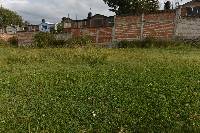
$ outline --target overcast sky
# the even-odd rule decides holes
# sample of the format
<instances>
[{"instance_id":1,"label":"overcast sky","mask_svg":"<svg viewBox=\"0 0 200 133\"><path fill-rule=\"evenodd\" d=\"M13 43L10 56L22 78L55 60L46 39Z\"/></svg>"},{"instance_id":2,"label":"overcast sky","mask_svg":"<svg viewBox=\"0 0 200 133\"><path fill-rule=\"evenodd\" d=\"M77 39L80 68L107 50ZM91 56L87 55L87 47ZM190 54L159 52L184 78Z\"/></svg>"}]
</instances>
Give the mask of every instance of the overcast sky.
<instances>
[{"instance_id":1,"label":"overcast sky","mask_svg":"<svg viewBox=\"0 0 200 133\"><path fill-rule=\"evenodd\" d=\"M77 17L78 19L82 19L87 17L87 15L91 8L92 13L95 14L103 14L108 16L113 15L115 14L113 13L108 11L109 7L105 4L104 4L103 0L0 0L4 7L8 8L15 11L23 17L23 19L28 21L34 24L36 24L40 23L41 19L44 18L48 21L53 22L59 22L63 16L68 16L70 13L70 17L74 19ZM183 3L189 1L191 0L183 0ZM164 0L160 0L162 4ZM179 1L177 0L170 0L173 1Z\"/></svg>"}]
</instances>

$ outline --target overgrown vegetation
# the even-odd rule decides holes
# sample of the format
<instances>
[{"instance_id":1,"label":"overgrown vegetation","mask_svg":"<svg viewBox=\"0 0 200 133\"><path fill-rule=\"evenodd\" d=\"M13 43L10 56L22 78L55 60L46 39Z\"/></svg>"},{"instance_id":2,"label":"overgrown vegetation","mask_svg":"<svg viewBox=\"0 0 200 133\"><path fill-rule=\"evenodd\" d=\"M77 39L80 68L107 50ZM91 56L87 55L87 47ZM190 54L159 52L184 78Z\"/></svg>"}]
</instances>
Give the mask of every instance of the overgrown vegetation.
<instances>
[{"instance_id":1,"label":"overgrown vegetation","mask_svg":"<svg viewBox=\"0 0 200 133\"><path fill-rule=\"evenodd\" d=\"M159 7L159 0L103 0L111 9L109 10L114 12L118 15L130 14L133 15L139 15L143 13L148 13L157 11Z\"/></svg>"},{"instance_id":2,"label":"overgrown vegetation","mask_svg":"<svg viewBox=\"0 0 200 133\"><path fill-rule=\"evenodd\" d=\"M90 36L83 36L81 37L75 37L70 39L66 41L67 47L81 47L85 46L90 45L92 44L92 40Z\"/></svg>"},{"instance_id":3,"label":"overgrown vegetation","mask_svg":"<svg viewBox=\"0 0 200 133\"><path fill-rule=\"evenodd\" d=\"M11 46L18 47L18 38L15 36L14 36L10 38L9 37L8 42Z\"/></svg>"},{"instance_id":4,"label":"overgrown vegetation","mask_svg":"<svg viewBox=\"0 0 200 133\"><path fill-rule=\"evenodd\" d=\"M67 47L72 48L77 47L81 47L89 45L91 45L92 41L91 42L91 37L89 36L76 37L66 40L57 40L54 35L55 34L50 33L46 33L40 32L39 33L35 35L34 39L34 43L36 47L42 48L51 47Z\"/></svg>"},{"instance_id":5,"label":"overgrown vegetation","mask_svg":"<svg viewBox=\"0 0 200 133\"><path fill-rule=\"evenodd\" d=\"M175 48L182 47L184 48L189 47L200 48L200 44L199 41L194 41L190 40L186 41L182 40L159 40L152 38L147 38L141 41L142 40L135 40L131 41L123 40L119 42L117 42L115 43L115 47L120 48Z\"/></svg>"},{"instance_id":6,"label":"overgrown vegetation","mask_svg":"<svg viewBox=\"0 0 200 133\"><path fill-rule=\"evenodd\" d=\"M0 51L0 132L98 132L188 132L198 132L200 129L200 73L200 54L199 50L191 48L183 49L179 50L175 49L98 49L88 48L66 49L53 48L39 49L23 49L5 48L1 46Z\"/></svg>"},{"instance_id":7,"label":"overgrown vegetation","mask_svg":"<svg viewBox=\"0 0 200 133\"><path fill-rule=\"evenodd\" d=\"M5 27L5 26L10 25L17 25L21 26L23 23L22 17L20 16L15 12L5 8L1 7L0 8L0 27L6 28Z\"/></svg>"}]
</instances>

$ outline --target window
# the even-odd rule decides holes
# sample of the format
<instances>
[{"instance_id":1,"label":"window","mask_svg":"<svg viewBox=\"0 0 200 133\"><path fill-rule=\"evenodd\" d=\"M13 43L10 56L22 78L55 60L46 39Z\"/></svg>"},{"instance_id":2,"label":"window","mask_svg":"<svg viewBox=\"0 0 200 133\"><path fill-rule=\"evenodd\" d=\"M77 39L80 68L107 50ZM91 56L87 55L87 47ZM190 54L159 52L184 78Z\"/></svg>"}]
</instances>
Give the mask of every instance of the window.
<instances>
[{"instance_id":1,"label":"window","mask_svg":"<svg viewBox=\"0 0 200 133\"><path fill-rule=\"evenodd\" d=\"M192 12L193 12L191 7L186 7L187 12L187 16L192 16Z\"/></svg>"}]
</instances>

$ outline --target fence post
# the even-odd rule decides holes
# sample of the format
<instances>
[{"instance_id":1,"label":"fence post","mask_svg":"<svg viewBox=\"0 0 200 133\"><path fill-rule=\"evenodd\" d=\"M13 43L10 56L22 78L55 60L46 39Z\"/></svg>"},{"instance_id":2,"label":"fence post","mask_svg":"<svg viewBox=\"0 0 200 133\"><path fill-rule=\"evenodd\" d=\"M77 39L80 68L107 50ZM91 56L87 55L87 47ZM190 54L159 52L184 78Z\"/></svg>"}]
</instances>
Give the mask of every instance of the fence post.
<instances>
[{"instance_id":1,"label":"fence post","mask_svg":"<svg viewBox=\"0 0 200 133\"><path fill-rule=\"evenodd\" d=\"M180 6L180 8L179 6L177 10L176 8L175 17L174 22L173 20L174 25L175 29L174 27L174 32L173 39L176 39L176 37L178 34L178 25L181 18L181 14L182 6Z\"/></svg>"},{"instance_id":2,"label":"fence post","mask_svg":"<svg viewBox=\"0 0 200 133\"><path fill-rule=\"evenodd\" d=\"M100 42L99 41L99 28L97 28L96 35L96 43Z\"/></svg>"},{"instance_id":3,"label":"fence post","mask_svg":"<svg viewBox=\"0 0 200 133\"><path fill-rule=\"evenodd\" d=\"M116 41L115 40L115 36L116 24L116 14L114 17L114 24L112 28L112 42Z\"/></svg>"},{"instance_id":4,"label":"fence post","mask_svg":"<svg viewBox=\"0 0 200 133\"><path fill-rule=\"evenodd\" d=\"M141 20L141 29L140 40L143 40L144 27L144 13L142 13Z\"/></svg>"}]
</instances>

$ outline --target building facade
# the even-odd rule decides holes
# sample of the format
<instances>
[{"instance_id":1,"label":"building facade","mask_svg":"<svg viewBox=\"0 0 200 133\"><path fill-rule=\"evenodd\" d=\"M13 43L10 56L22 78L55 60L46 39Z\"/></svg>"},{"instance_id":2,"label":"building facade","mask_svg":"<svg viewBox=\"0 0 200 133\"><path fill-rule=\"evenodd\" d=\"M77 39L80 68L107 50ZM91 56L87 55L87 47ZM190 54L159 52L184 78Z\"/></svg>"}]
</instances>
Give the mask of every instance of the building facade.
<instances>
[{"instance_id":1,"label":"building facade","mask_svg":"<svg viewBox=\"0 0 200 133\"><path fill-rule=\"evenodd\" d=\"M42 19L42 23L40 24L39 25L39 31L44 32L52 32L50 31L55 29L55 24L54 23L46 22L45 19Z\"/></svg>"},{"instance_id":2,"label":"building facade","mask_svg":"<svg viewBox=\"0 0 200 133\"><path fill-rule=\"evenodd\" d=\"M77 20L72 20L72 19L68 17L69 18L63 18L62 23L63 21L64 27L64 28L67 32L70 28L90 28L105 27L113 27L114 23L114 16L112 16L108 17L103 15L97 14L93 16L92 15L91 13L88 13L88 15L87 19Z\"/></svg>"}]
</instances>

